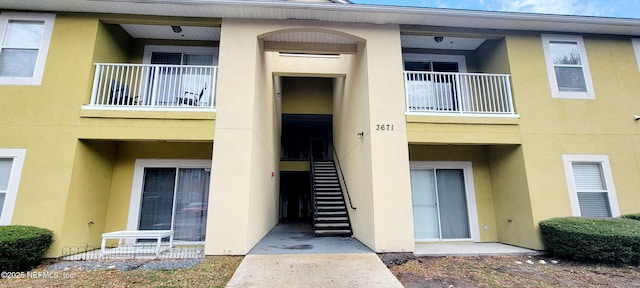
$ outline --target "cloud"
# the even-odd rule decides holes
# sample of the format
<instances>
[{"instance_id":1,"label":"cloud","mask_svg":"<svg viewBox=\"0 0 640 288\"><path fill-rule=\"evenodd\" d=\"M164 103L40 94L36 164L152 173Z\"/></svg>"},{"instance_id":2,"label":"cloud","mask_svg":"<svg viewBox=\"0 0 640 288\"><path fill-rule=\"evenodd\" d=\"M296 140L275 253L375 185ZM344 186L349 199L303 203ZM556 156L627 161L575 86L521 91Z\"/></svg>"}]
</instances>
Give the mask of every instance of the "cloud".
<instances>
[{"instance_id":1,"label":"cloud","mask_svg":"<svg viewBox=\"0 0 640 288\"><path fill-rule=\"evenodd\" d=\"M602 16L610 13L610 6L594 0L496 0L496 4L500 6L495 8L503 11L518 12L542 13L549 14L580 15Z\"/></svg>"}]
</instances>

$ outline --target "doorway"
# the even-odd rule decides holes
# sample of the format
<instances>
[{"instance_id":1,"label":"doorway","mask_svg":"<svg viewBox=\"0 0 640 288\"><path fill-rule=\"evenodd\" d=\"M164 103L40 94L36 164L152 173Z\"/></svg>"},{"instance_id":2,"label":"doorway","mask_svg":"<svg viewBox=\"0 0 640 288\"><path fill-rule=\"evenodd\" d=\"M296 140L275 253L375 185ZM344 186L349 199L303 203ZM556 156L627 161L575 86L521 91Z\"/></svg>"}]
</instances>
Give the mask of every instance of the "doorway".
<instances>
[{"instance_id":1,"label":"doorway","mask_svg":"<svg viewBox=\"0 0 640 288\"><path fill-rule=\"evenodd\" d=\"M282 162L294 167L280 171L280 220L310 222L312 210L313 197L311 189L311 175L309 164L311 160L331 160L329 145L332 132L332 115L286 114L282 114L281 158Z\"/></svg>"},{"instance_id":2,"label":"doorway","mask_svg":"<svg viewBox=\"0 0 640 288\"><path fill-rule=\"evenodd\" d=\"M410 172L414 221L415 241L441 241L472 240L477 233L474 228L477 224L475 201L470 173L470 168L460 167L453 165L442 167L417 167L413 164Z\"/></svg>"}]
</instances>

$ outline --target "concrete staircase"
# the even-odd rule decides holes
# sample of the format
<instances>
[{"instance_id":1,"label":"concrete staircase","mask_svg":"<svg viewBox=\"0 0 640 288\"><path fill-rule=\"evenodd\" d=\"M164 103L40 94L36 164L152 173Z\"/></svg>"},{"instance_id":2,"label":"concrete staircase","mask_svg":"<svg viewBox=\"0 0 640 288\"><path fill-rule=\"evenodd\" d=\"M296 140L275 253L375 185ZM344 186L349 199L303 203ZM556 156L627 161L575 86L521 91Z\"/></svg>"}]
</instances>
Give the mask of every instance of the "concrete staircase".
<instances>
[{"instance_id":1,"label":"concrete staircase","mask_svg":"<svg viewBox=\"0 0 640 288\"><path fill-rule=\"evenodd\" d=\"M334 161L313 161L313 187L315 208L314 213L314 234L317 236L352 236L352 231L345 202L335 166Z\"/></svg>"}]
</instances>

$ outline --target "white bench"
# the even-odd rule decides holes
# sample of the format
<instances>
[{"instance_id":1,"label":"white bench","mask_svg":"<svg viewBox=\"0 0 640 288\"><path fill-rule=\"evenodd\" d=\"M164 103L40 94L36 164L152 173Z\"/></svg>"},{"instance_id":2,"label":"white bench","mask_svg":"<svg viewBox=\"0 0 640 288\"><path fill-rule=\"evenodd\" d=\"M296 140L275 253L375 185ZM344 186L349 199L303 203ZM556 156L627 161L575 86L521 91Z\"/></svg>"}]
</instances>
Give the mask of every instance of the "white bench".
<instances>
[{"instance_id":1,"label":"white bench","mask_svg":"<svg viewBox=\"0 0 640 288\"><path fill-rule=\"evenodd\" d=\"M161 240L164 238L169 237L169 249L172 249L173 236L174 232L173 230L123 230L121 231L117 231L105 233L102 234L101 253L104 257L106 246L106 239L118 239L118 247L121 247L123 240L128 239L133 239L134 241L138 239L156 239L157 241L155 252L157 258L161 251Z\"/></svg>"}]
</instances>

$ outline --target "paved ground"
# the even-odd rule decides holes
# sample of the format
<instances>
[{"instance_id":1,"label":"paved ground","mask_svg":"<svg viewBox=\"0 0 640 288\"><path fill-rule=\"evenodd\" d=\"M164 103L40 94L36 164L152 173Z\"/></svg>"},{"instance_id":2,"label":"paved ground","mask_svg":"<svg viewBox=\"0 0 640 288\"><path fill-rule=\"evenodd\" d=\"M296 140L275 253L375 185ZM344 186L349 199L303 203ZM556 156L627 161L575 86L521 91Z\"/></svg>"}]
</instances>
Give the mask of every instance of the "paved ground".
<instances>
[{"instance_id":1,"label":"paved ground","mask_svg":"<svg viewBox=\"0 0 640 288\"><path fill-rule=\"evenodd\" d=\"M375 253L356 239L351 237L314 237L310 224L303 222L278 223L249 253L244 259L234 274L227 287L332 287L382 287L386 288L403 287L400 283L386 267Z\"/></svg>"},{"instance_id":2,"label":"paved ground","mask_svg":"<svg viewBox=\"0 0 640 288\"><path fill-rule=\"evenodd\" d=\"M314 237L310 224L303 222L291 222L289 223L280 223L267 234L249 253L249 255L300 254L344 253L371 253L373 251L353 237Z\"/></svg>"},{"instance_id":3,"label":"paved ground","mask_svg":"<svg viewBox=\"0 0 640 288\"><path fill-rule=\"evenodd\" d=\"M302 222L279 223L246 256L227 285L228 288L263 287L368 287L382 287L386 288L403 287L375 253L356 239L349 237L314 237L310 224ZM481 255L522 254L535 254L535 251L497 243L457 243L453 244L416 244L416 256Z\"/></svg>"},{"instance_id":4,"label":"paved ground","mask_svg":"<svg viewBox=\"0 0 640 288\"><path fill-rule=\"evenodd\" d=\"M345 288L362 287L373 288L377 287L386 288L403 287L402 285L374 253L342 253L340 254L294 254L272 255L247 255L242 262L227 285L228 288L251 287L319 287Z\"/></svg>"}]
</instances>

